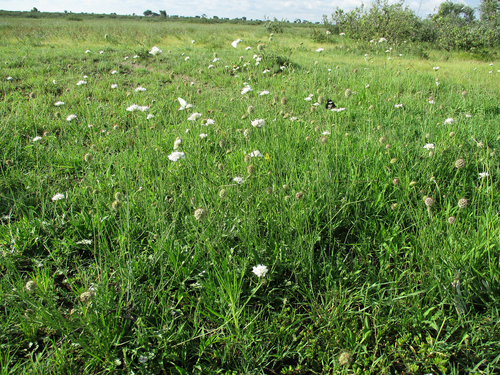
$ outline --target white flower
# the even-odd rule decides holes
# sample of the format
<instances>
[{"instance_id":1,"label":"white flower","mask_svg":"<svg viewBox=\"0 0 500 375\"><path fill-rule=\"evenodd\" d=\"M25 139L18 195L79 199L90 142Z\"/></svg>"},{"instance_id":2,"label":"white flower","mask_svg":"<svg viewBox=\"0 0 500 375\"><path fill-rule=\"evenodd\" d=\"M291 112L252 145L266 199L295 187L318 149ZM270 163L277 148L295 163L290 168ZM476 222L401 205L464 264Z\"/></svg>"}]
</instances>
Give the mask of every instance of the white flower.
<instances>
[{"instance_id":1,"label":"white flower","mask_svg":"<svg viewBox=\"0 0 500 375\"><path fill-rule=\"evenodd\" d=\"M52 198L51 197L52 201L56 201L61 200L66 198L66 196L65 195L61 193L59 193L55 194Z\"/></svg>"},{"instance_id":2,"label":"white flower","mask_svg":"<svg viewBox=\"0 0 500 375\"><path fill-rule=\"evenodd\" d=\"M431 100L428 101L429 104L435 104L435 101L431 99Z\"/></svg>"},{"instance_id":3,"label":"white flower","mask_svg":"<svg viewBox=\"0 0 500 375\"><path fill-rule=\"evenodd\" d=\"M438 87L439 85L441 84L437 81L435 82Z\"/></svg>"},{"instance_id":4,"label":"white flower","mask_svg":"<svg viewBox=\"0 0 500 375\"><path fill-rule=\"evenodd\" d=\"M52 84L56 84L56 80L51 81L54 83Z\"/></svg>"},{"instance_id":5,"label":"white flower","mask_svg":"<svg viewBox=\"0 0 500 375\"><path fill-rule=\"evenodd\" d=\"M387 39L383 37L379 39L378 43L387 42Z\"/></svg>"},{"instance_id":6,"label":"white flower","mask_svg":"<svg viewBox=\"0 0 500 375\"><path fill-rule=\"evenodd\" d=\"M86 75L84 75L83 78L86 79L89 77Z\"/></svg>"},{"instance_id":7,"label":"white flower","mask_svg":"<svg viewBox=\"0 0 500 375\"><path fill-rule=\"evenodd\" d=\"M192 40L191 43L194 44L195 42L195 40Z\"/></svg>"},{"instance_id":8,"label":"white flower","mask_svg":"<svg viewBox=\"0 0 500 375\"><path fill-rule=\"evenodd\" d=\"M65 104L65 103L61 101L58 101L53 104L56 106L61 106Z\"/></svg>"},{"instance_id":9,"label":"white flower","mask_svg":"<svg viewBox=\"0 0 500 375\"><path fill-rule=\"evenodd\" d=\"M340 112L345 110L347 108L333 108L332 111L335 112Z\"/></svg>"},{"instance_id":10,"label":"white flower","mask_svg":"<svg viewBox=\"0 0 500 375\"><path fill-rule=\"evenodd\" d=\"M262 96L265 95L268 95L270 92L266 90L262 91L258 93Z\"/></svg>"},{"instance_id":11,"label":"white flower","mask_svg":"<svg viewBox=\"0 0 500 375\"><path fill-rule=\"evenodd\" d=\"M346 34L342 32L343 33L338 34L341 36L345 36Z\"/></svg>"},{"instance_id":12,"label":"white flower","mask_svg":"<svg viewBox=\"0 0 500 375\"><path fill-rule=\"evenodd\" d=\"M263 127L262 126L265 124L265 120L263 119L255 119L255 120L251 122L251 125L257 128Z\"/></svg>"},{"instance_id":13,"label":"white flower","mask_svg":"<svg viewBox=\"0 0 500 375\"><path fill-rule=\"evenodd\" d=\"M467 114L466 113L466 118L471 118L472 116L473 115Z\"/></svg>"},{"instance_id":14,"label":"white flower","mask_svg":"<svg viewBox=\"0 0 500 375\"><path fill-rule=\"evenodd\" d=\"M321 134L324 135L329 135L332 134L328 131L325 131Z\"/></svg>"},{"instance_id":15,"label":"white flower","mask_svg":"<svg viewBox=\"0 0 500 375\"><path fill-rule=\"evenodd\" d=\"M317 49L316 52L320 52L324 51L324 49L320 47L320 48Z\"/></svg>"},{"instance_id":16,"label":"white flower","mask_svg":"<svg viewBox=\"0 0 500 375\"><path fill-rule=\"evenodd\" d=\"M208 66L208 69L210 69L214 67L215 66L211 64L211 65Z\"/></svg>"},{"instance_id":17,"label":"white flower","mask_svg":"<svg viewBox=\"0 0 500 375\"><path fill-rule=\"evenodd\" d=\"M292 117L290 117L290 121L292 121L292 122L297 120L298 118L294 116Z\"/></svg>"},{"instance_id":18,"label":"white flower","mask_svg":"<svg viewBox=\"0 0 500 375\"><path fill-rule=\"evenodd\" d=\"M231 43L232 47L237 48L238 43L242 42L242 39L238 39L236 40Z\"/></svg>"},{"instance_id":19,"label":"white flower","mask_svg":"<svg viewBox=\"0 0 500 375\"><path fill-rule=\"evenodd\" d=\"M263 154L258 150L256 150L250 153L249 154L250 157L263 157Z\"/></svg>"},{"instance_id":20,"label":"white flower","mask_svg":"<svg viewBox=\"0 0 500 375\"><path fill-rule=\"evenodd\" d=\"M182 110L190 108L193 108L193 106L192 104L188 104L184 99L179 97L178 100L181 106L178 110Z\"/></svg>"},{"instance_id":21,"label":"white flower","mask_svg":"<svg viewBox=\"0 0 500 375\"><path fill-rule=\"evenodd\" d=\"M85 52L85 54L92 52L91 51L87 49Z\"/></svg>"},{"instance_id":22,"label":"white flower","mask_svg":"<svg viewBox=\"0 0 500 375\"><path fill-rule=\"evenodd\" d=\"M135 91L136 92L142 92L147 91L147 89L143 87L140 86L136 88Z\"/></svg>"},{"instance_id":23,"label":"white flower","mask_svg":"<svg viewBox=\"0 0 500 375\"><path fill-rule=\"evenodd\" d=\"M251 91L253 91L253 89L248 85L247 85L242 89L241 94L243 95Z\"/></svg>"},{"instance_id":24,"label":"white flower","mask_svg":"<svg viewBox=\"0 0 500 375\"><path fill-rule=\"evenodd\" d=\"M114 70L110 73L113 75L118 74L118 71Z\"/></svg>"},{"instance_id":25,"label":"white flower","mask_svg":"<svg viewBox=\"0 0 500 375\"><path fill-rule=\"evenodd\" d=\"M370 86L371 85L367 84L366 83L365 88L369 88Z\"/></svg>"},{"instance_id":26,"label":"white flower","mask_svg":"<svg viewBox=\"0 0 500 375\"><path fill-rule=\"evenodd\" d=\"M307 97L303 99L306 101L312 101L312 97Z\"/></svg>"},{"instance_id":27,"label":"white flower","mask_svg":"<svg viewBox=\"0 0 500 375\"><path fill-rule=\"evenodd\" d=\"M103 54L104 54L104 51L102 50L98 53Z\"/></svg>"},{"instance_id":28,"label":"white flower","mask_svg":"<svg viewBox=\"0 0 500 375\"><path fill-rule=\"evenodd\" d=\"M41 136L36 136L38 137L32 138L34 139L31 141L36 142L43 139L42 138Z\"/></svg>"},{"instance_id":29,"label":"white flower","mask_svg":"<svg viewBox=\"0 0 500 375\"><path fill-rule=\"evenodd\" d=\"M427 143L427 144L422 147L426 149L428 150L436 148L434 147L436 146L432 143Z\"/></svg>"},{"instance_id":30,"label":"white flower","mask_svg":"<svg viewBox=\"0 0 500 375\"><path fill-rule=\"evenodd\" d=\"M244 182L243 178L239 177L235 177L234 179L233 177L233 181L237 183L238 184L242 184Z\"/></svg>"},{"instance_id":31,"label":"white flower","mask_svg":"<svg viewBox=\"0 0 500 375\"><path fill-rule=\"evenodd\" d=\"M81 80L79 81L78 81L76 85L78 86L82 85L87 84L87 81Z\"/></svg>"},{"instance_id":32,"label":"white flower","mask_svg":"<svg viewBox=\"0 0 500 375\"><path fill-rule=\"evenodd\" d=\"M174 142L174 144L173 149L175 150L179 148L182 143L182 139L179 137L178 136Z\"/></svg>"},{"instance_id":33,"label":"white flower","mask_svg":"<svg viewBox=\"0 0 500 375\"><path fill-rule=\"evenodd\" d=\"M199 135L200 138L204 138L208 137L208 134L203 133Z\"/></svg>"},{"instance_id":34,"label":"white flower","mask_svg":"<svg viewBox=\"0 0 500 375\"><path fill-rule=\"evenodd\" d=\"M188 55L186 58L185 56L185 61L189 60L190 58Z\"/></svg>"},{"instance_id":35,"label":"white flower","mask_svg":"<svg viewBox=\"0 0 500 375\"><path fill-rule=\"evenodd\" d=\"M220 58L216 58L218 57L214 58L212 62L216 62L220 60Z\"/></svg>"},{"instance_id":36,"label":"white flower","mask_svg":"<svg viewBox=\"0 0 500 375\"><path fill-rule=\"evenodd\" d=\"M148 120L153 118L155 116L151 114L148 114L147 117Z\"/></svg>"},{"instance_id":37,"label":"white flower","mask_svg":"<svg viewBox=\"0 0 500 375\"><path fill-rule=\"evenodd\" d=\"M149 107L147 106L140 106L136 104L132 104L132 105L126 108L126 110L131 112L136 111L138 110L143 112L149 110Z\"/></svg>"},{"instance_id":38,"label":"white flower","mask_svg":"<svg viewBox=\"0 0 500 375\"><path fill-rule=\"evenodd\" d=\"M207 119L205 124L206 126L210 125L214 125L215 123L216 122L212 119Z\"/></svg>"},{"instance_id":39,"label":"white flower","mask_svg":"<svg viewBox=\"0 0 500 375\"><path fill-rule=\"evenodd\" d=\"M280 66L280 70L282 70L282 71L286 69L286 66L282 65L284 66Z\"/></svg>"},{"instance_id":40,"label":"white flower","mask_svg":"<svg viewBox=\"0 0 500 375\"><path fill-rule=\"evenodd\" d=\"M203 115L200 113L196 113L196 112L192 114L188 117L188 118L189 121L193 121L197 119Z\"/></svg>"},{"instance_id":41,"label":"white flower","mask_svg":"<svg viewBox=\"0 0 500 375\"><path fill-rule=\"evenodd\" d=\"M265 277L268 272L268 270L267 266L260 264L256 266L255 266L252 268L252 272L258 277Z\"/></svg>"},{"instance_id":42,"label":"white flower","mask_svg":"<svg viewBox=\"0 0 500 375\"><path fill-rule=\"evenodd\" d=\"M186 159L185 154L184 152L176 151L175 151L168 155L169 160L176 162L177 161L181 159Z\"/></svg>"},{"instance_id":43,"label":"white flower","mask_svg":"<svg viewBox=\"0 0 500 375\"><path fill-rule=\"evenodd\" d=\"M68 115L66 119L67 121L71 121L77 118L78 117L74 114L69 114L71 115Z\"/></svg>"},{"instance_id":44,"label":"white flower","mask_svg":"<svg viewBox=\"0 0 500 375\"><path fill-rule=\"evenodd\" d=\"M265 69L263 72L263 74L269 73L271 71L269 69Z\"/></svg>"},{"instance_id":45,"label":"white flower","mask_svg":"<svg viewBox=\"0 0 500 375\"><path fill-rule=\"evenodd\" d=\"M447 118L444 122L445 125L452 124L456 121L452 118Z\"/></svg>"},{"instance_id":46,"label":"white flower","mask_svg":"<svg viewBox=\"0 0 500 375\"><path fill-rule=\"evenodd\" d=\"M111 87L113 89L114 89L118 88L118 84L114 83L116 84L112 84Z\"/></svg>"},{"instance_id":47,"label":"white flower","mask_svg":"<svg viewBox=\"0 0 500 375\"><path fill-rule=\"evenodd\" d=\"M162 50L155 46L153 46L150 52L149 53L149 54L156 55L162 53Z\"/></svg>"},{"instance_id":48,"label":"white flower","mask_svg":"<svg viewBox=\"0 0 500 375\"><path fill-rule=\"evenodd\" d=\"M482 179L490 175L489 174L488 172L480 172L479 174L479 178Z\"/></svg>"},{"instance_id":49,"label":"white flower","mask_svg":"<svg viewBox=\"0 0 500 375\"><path fill-rule=\"evenodd\" d=\"M402 102L401 104L395 104L394 108L395 107L396 108L402 108L403 106Z\"/></svg>"},{"instance_id":50,"label":"white flower","mask_svg":"<svg viewBox=\"0 0 500 375\"><path fill-rule=\"evenodd\" d=\"M252 47L248 46L244 49L246 50L250 50L251 48Z\"/></svg>"},{"instance_id":51,"label":"white flower","mask_svg":"<svg viewBox=\"0 0 500 375\"><path fill-rule=\"evenodd\" d=\"M432 68L434 69L432 70L436 70L436 71L440 69L440 68L441 67L437 66Z\"/></svg>"}]
</instances>

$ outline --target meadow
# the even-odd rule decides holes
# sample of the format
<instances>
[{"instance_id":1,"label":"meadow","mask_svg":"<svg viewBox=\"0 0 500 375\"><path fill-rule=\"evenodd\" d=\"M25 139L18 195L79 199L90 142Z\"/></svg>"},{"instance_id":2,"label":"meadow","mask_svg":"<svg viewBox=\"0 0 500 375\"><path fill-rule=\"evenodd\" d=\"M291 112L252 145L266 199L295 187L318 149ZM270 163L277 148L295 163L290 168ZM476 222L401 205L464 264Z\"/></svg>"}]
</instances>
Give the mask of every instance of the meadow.
<instances>
[{"instance_id":1,"label":"meadow","mask_svg":"<svg viewBox=\"0 0 500 375\"><path fill-rule=\"evenodd\" d=\"M393 44L382 34L370 42L356 42L343 35L328 34L322 44L313 41L310 28L290 26L272 36L264 26L138 22L124 20L0 19L0 374L436 374L494 374L500 372L500 257L499 182L500 60L477 60L473 55L428 49L423 59L422 47L408 42Z\"/></svg>"}]
</instances>

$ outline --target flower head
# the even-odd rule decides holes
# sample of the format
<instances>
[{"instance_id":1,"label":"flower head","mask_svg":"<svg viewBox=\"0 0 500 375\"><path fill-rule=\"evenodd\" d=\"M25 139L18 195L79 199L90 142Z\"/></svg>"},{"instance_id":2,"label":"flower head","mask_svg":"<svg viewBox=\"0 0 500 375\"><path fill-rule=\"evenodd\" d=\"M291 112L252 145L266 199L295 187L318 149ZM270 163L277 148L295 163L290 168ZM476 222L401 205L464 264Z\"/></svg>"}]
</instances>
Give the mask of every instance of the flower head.
<instances>
[{"instance_id":1,"label":"flower head","mask_svg":"<svg viewBox=\"0 0 500 375\"><path fill-rule=\"evenodd\" d=\"M456 121L452 118L447 118L444 122L445 125L452 124Z\"/></svg>"},{"instance_id":2,"label":"flower head","mask_svg":"<svg viewBox=\"0 0 500 375\"><path fill-rule=\"evenodd\" d=\"M489 174L488 172L480 172L479 174L479 178L482 179L490 175Z\"/></svg>"},{"instance_id":3,"label":"flower head","mask_svg":"<svg viewBox=\"0 0 500 375\"><path fill-rule=\"evenodd\" d=\"M320 47L320 48L317 49L316 52L320 52L319 53L324 51L324 49Z\"/></svg>"},{"instance_id":4,"label":"flower head","mask_svg":"<svg viewBox=\"0 0 500 375\"><path fill-rule=\"evenodd\" d=\"M231 43L231 45L232 47L237 48L237 46L241 41L242 43L242 39L238 39L234 41Z\"/></svg>"},{"instance_id":5,"label":"flower head","mask_svg":"<svg viewBox=\"0 0 500 375\"><path fill-rule=\"evenodd\" d=\"M241 94L243 95L251 91L253 91L253 89L248 85L247 85L242 89Z\"/></svg>"},{"instance_id":6,"label":"flower head","mask_svg":"<svg viewBox=\"0 0 500 375\"><path fill-rule=\"evenodd\" d=\"M130 112L136 111L138 110L143 112L149 110L149 107L147 106L141 106L134 104L133 104L125 109Z\"/></svg>"},{"instance_id":7,"label":"flower head","mask_svg":"<svg viewBox=\"0 0 500 375\"><path fill-rule=\"evenodd\" d=\"M114 89L118 88L118 84L111 84L111 88Z\"/></svg>"},{"instance_id":8,"label":"flower head","mask_svg":"<svg viewBox=\"0 0 500 375\"><path fill-rule=\"evenodd\" d=\"M149 54L156 55L161 54L162 52L162 50L155 46L153 46L150 52L149 53Z\"/></svg>"},{"instance_id":9,"label":"flower head","mask_svg":"<svg viewBox=\"0 0 500 375\"><path fill-rule=\"evenodd\" d=\"M61 200L66 198L65 194L59 193L55 194L52 198L51 197L52 201L56 201Z\"/></svg>"},{"instance_id":10,"label":"flower head","mask_svg":"<svg viewBox=\"0 0 500 375\"><path fill-rule=\"evenodd\" d=\"M436 148L435 147L433 143L428 143L422 147L426 149L428 150Z\"/></svg>"},{"instance_id":11,"label":"flower head","mask_svg":"<svg viewBox=\"0 0 500 375\"><path fill-rule=\"evenodd\" d=\"M78 86L82 85L87 84L87 81L81 80L79 81L78 81L76 85Z\"/></svg>"},{"instance_id":12,"label":"flower head","mask_svg":"<svg viewBox=\"0 0 500 375\"><path fill-rule=\"evenodd\" d=\"M264 126L265 122L265 120L263 119L255 119L255 120L251 122L251 125L257 128L259 128L263 126Z\"/></svg>"},{"instance_id":13,"label":"flower head","mask_svg":"<svg viewBox=\"0 0 500 375\"><path fill-rule=\"evenodd\" d=\"M234 179L233 177L233 181L237 183L238 184L242 184L244 182L243 178L239 177L235 177Z\"/></svg>"},{"instance_id":14,"label":"flower head","mask_svg":"<svg viewBox=\"0 0 500 375\"><path fill-rule=\"evenodd\" d=\"M177 161L181 159L186 159L185 154L184 152L175 151L168 155L169 160L176 162Z\"/></svg>"},{"instance_id":15,"label":"flower head","mask_svg":"<svg viewBox=\"0 0 500 375\"><path fill-rule=\"evenodd\" d=\"M256 150L254 151L250 153L249 152L250 157L263 157L263 154L258 150Z\"/></svg>"},{"instance_id":16,"label":"flower head","mask_svg":"<svg viewBox=\"0 0 500 375\"><path fill-rule=\"evenodd\" d=\"M65 104L65 103L61 101L58 101L53 104L56 106L61 106Z\"/></svg>"},{"instance_id":17,"label":"flower head","mask_svg":"<svg viewBox=\"0 0 500 375\"><path fill-rule=\"evenodd\" d=\"M147 91L147 89L143 87L139 86L135 89L135 92L142 92Z\"/></svg>"},{"instance_id":18,"label":"flower head","mask_svg":"<svg viewBox=\"0 0 500 375\"><path fill-rule=\"evenodd\" d=\"M71 115L68 115L66 119L67 121L71 121L77 118L78 117L74 114L69 114Z\"/></svg>"},{"instance_id":19,"label":"flower head","mask_svg":"<svg viewBox=\"0 0 500 375\"><path fill-rule=\"evenodd\" d=\"M252 268L252 272L258 277L265 277L268 272L268 270L267 266L260 264L256 266L255 266Z\"/></svg>"},{"instance_id":20,"label":"flower head","mask_svg":"<svg viewBox=\"0 0 500 375\"><path fill-rule=\"evenodd\" d=\"M188 117L188 118L189 121L193 121L197 119L203 115L200 113L196 113L196 112L192 114Z\"/></svg>"}]
</instances>

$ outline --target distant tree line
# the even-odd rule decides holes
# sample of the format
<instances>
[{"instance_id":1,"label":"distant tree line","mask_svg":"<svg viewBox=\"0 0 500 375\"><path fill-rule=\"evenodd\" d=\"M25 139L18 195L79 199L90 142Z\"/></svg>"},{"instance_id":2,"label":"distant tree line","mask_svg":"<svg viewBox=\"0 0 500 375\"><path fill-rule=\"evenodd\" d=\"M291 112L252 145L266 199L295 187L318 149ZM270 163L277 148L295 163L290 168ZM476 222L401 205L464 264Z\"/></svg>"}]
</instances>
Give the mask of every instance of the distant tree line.
<instances>
[{"instance_id":1,"label":"distant tree line","mask_svg":"<svg viewBox=\"0 0 500 375\"><path fill-rule=\"evenodd\" d=\"M408 7L403 5L402 1L392 5L386 0L375 0L369 9L358 7L349 12L345 12L338 7L329 19L325 14L323 18L323 24L331 33L338 34L343 33L352 39L362 41L377 40L384 37L390 42L427 42L440 49L450 50L472 50L480 48L500 47L500 0L482 0L478 10L480 16L477 20L475 13L475 9L461 3L455 3L449 0L440 4L436 14L432 14L423 19L419 17Z\"/></svg>"}]
</instances>

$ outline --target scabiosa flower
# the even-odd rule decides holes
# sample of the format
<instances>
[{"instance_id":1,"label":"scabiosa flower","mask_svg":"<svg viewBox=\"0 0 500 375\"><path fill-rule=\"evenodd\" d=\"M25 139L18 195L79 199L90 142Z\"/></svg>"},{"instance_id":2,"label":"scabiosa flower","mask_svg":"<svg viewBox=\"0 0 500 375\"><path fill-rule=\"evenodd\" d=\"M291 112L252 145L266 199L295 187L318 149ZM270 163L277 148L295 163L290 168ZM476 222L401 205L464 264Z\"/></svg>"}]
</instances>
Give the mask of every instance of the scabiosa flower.
<instances>
[{"instance_id":1,"label":"scabiosa flower","mask_svg":"<svg viewBox=\"0 0 500 375\"><path fill-rule=\"evenodd\" d=\"M428 143L422 147L426 149L429 150L434 149L435 147L433 143Z\"/></svg>"},{"instance_id":2,"label":"scabiosa flower","mask_svg":"<svg viewBox=\"0 0 500 375\"><path fill-rule=\"evenodd\" d=\"M66 119L68 122L73 120L77 118L78 117L74 114L69 114L71 115L68 115Z\"/></svg>"},{"instance_id":3,"label":"scabiosa flower","mask_svg":"<svg viewBox=\"0 0 500 375\"><path fill-rule=\"evenodd\" d=\"M258 277L265 277L268 272L268 267L264 265L260 264L256 266L255 265L252 269L252 272Z\"/></svg>"},{"instance_id":4,"label":"scabiosa flower","mask_svg":"<svg viewBox=\"0 0 500 375\"><path fill-rule=\"evenodd\" d=\"M431 197L426 197L424 201L424 202L427 207L431 207L434 203L435 202L433 198Z\"/></svg>"},{"instance_id":5,"label":"scabiosa flower","mask_svg":"<svg viewBox=\"0 0 500 375\"><path fill-rule=\"evenodd\" d=\"M252 164L251 164L247 166L247 173L251 175L252 174L254 174L256 169L254 165Z\"/></svg>"},{"instance_id":6,"label":"scabiosa flower","mask_svg":"<svg viewBox=\"0 0 500 375\"><path fill-rule=\"evenodd\" d=\"M42 140L42 137L40 136L36 136L38 137L34 137L32 141L35 142Z\"/></svg>"},{"instance_id":7,"label":"scabiosa flower","mask_svg":"<svg viewBox=\"0 0 500 375\"><path fill-rule=\"evenodd\" d=\"M295 198L298 200L299 200L303 197L303 193L302 192L298 192L295 194Z\"/></svg>"},{"instance_id":8,"label":"scabiosa flower","mask_svg":"<svg viewBox=\"0 0 500 375\"><path fill-rule=\"evenodd\" d=\"M453 216L452 216L447 219L449 220L447 220L449 224L453 224L454 223L456 218Z\"/></svg>"},{"instance_id":9,"label":"scabiosa flower","mask_svg":"<svg viewBox=\"0 0 500 375\"><path fill-rule=\"evenodd\" d=\"M189 122L190 121L194 121L202 116L202 114L200 113L196 113L196 112L192 114L188 117Z\"/></svg>"},{"instance_id":10,"label":"scabiosa flower","mask_svg":"<svg viewBox=\"0 0 500 375\"><path fill-rule=\"evenodd\" d=\"M208 134L202 133L198 136L201 138L205 138L208 137Z\"/></svg>"},{"instance_id":11,"label":"scabiosa flower","mask_svg":"<svg viewBox=\"0 0 500 375\"><path fill-rule=\"evenodd\" d=\"M488 172L480 172L479 174L479 178L482 179L490 175L489 174Z\"/></svg>"},{"instance_id":12,"label":"scabiosa flower","mask_svg":"<svg viewBox=\"0 0 500 375\"><path fill-rule=\"evenodd\" d=\"M248 85L247 85L242 89L241 94L243 95L251 91L253 91L253 89Z\"/></svg>"},{"instance_id":13,"label":"scabiosa flower","mask_svg":"<svg viewBox=\"0 0 500 375\"><path fill-rule=\"evenodd\" d=\"M447 118L444 122L445 125L447 125L455 123L455 120L452 118Z\"/></svg>"},{"instance_id":14,"label":"scabiosa flower","mask_svg":"<svg viewBox=\"0 0 500 375\"><path fill-rule=\"evenodd\" d=\"M463 198L462 198L458 201L458 207L462 209L462 208L466 208L468 205L469 201L467 199Z\"/></svg>"},{"instance_id":15,"label":"scabiosa flower","mask_svg":"<svg viewBox=\"0 0 500 375\"><path fill-rule=\"evenodd\" d=\"M242 184L244 182L243 178L239 177L235 177L234 179L233 177L233 181L237 183L238 184Z\"/></svg>"},{"instance_id":16,"label":"scabiosa flower","mask_svg":"<svg viewBox=\"0 0 500 375\"><path fill-rule=\"evenodd\" d=\"M402 108L403 106L403 104L401 103L399 104L395 104L394 107L397 108Z\"/></svg>"},{"instance_id":17,"label":"scabiosa flower","mask_svg":"<svg viewBox=\"0 0 500 375\"><path fill-rule=\"evenodd\" d=\"M87 84L87 81L81 80L79 81L78 81L76 85L78 86Z\"/></svg>"},{"instance_id":18,"label":"scabiosa flower","mask_svg":"<svg viewBox=\"0 0 500 375\"><path fill-rule=\"evenodd\" d=\"M61 200L66 198L66 196L65 195L61 193L59 193L55 194L52 198L51 197L52 201L56 201Z\"/></svg>"},{"instance_id":19,"label":"scabiosa flower","mask_svg":"<svg viewBox=\"0 0 500 375\"><path fill-rule=\"evenodd\" d=\"M181 159L186 159L185 153L180 151L175 151L168 155L169 160L176 162L177 161Z\"/></svg>"},{"instance_id":20,"label":"scabiosa flower","mask_svg":"<svg viewBox=\"0 0 500 375\"><path fill-rule=\"evenodd\" d=\"M455 166L457 169L461 169L465 167L465 163L464 159L460 158L461 159L457 159L455 163Z\"/></svg>"},{"instance_id":21,"label":"scabiosa flower","mask_svg":"<svg viewBox=\"0 0 500 375\"><path fill-rule=\"evenodd\" d=\"M59 101L58 101L53 104L56 106L61 106L65 104L65 102Z\"/></svg>"},{"instance_id":22,"label":"scabiosa flower","mask_svg":"<svg viewBox=\"0 0 500 375\"><path fill-rule=\"evenodd\" d=\"M264 126L265 122L265 120L263 119L255 119L255 120L251 122L251 125L257 128L259 128L263 126Z\"/></svg>"},{"instance_id":23,"label":"scabiosa flower","mask_svg":"<svg viewBox=\"0 0 500 375\"><path fill-rule=\"evenodd\" d=\"M138 86L135 90L135 92L142 92L147 91L147 89L141 86Z\"/></svg>"},{"instance_id":24,"label":"scabiosa flower","mask_svg":"<svg viewBox=\"0 0 500 375\"><path fill-rule=\"evenodd\" d=\"M111 84L111 88L114 89L118 88L118 84L114 83L116 84Z\"/></svg>"}]
</instances>

